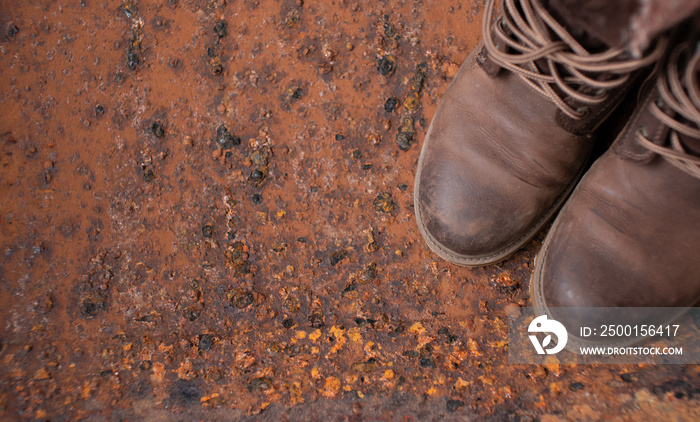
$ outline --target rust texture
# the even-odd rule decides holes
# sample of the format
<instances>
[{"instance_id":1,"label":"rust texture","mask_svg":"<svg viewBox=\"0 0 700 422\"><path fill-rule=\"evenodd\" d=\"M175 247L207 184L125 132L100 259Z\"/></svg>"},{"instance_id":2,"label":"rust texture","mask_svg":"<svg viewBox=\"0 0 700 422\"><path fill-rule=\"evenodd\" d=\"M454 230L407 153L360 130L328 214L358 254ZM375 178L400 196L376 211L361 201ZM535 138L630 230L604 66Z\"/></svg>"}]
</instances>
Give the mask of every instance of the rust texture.
<instances>
[{"instance_id":1,"label":"rust texture","mask_svg":"<svg viewBox=\"0 0 700 422\"><path fill-rule=\"evenodd\" d=\"M479 40L481 1L422 1L292 0L32 1L0 0L0 415L0 420L366 420L594 420L618 416L630 421L652 418L698 420L699 374L698 366L564 366L554 360L547 366L507 365L506 308L530 305L527 283L542 236L501 265L478 269L458 268L439 260L423 243L413 217L413 178L422 140L441 96L462 61Z\"/></svg>"}]
</instances>

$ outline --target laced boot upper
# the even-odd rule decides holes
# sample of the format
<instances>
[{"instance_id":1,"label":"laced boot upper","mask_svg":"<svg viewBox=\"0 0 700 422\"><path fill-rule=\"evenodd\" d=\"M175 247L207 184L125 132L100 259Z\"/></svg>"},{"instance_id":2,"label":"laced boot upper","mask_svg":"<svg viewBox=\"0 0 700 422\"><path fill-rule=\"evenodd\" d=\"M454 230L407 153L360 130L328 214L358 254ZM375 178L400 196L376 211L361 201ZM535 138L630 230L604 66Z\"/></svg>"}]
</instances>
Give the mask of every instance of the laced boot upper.
<instances>
[{"instance_id":1,"label":"laced boot upper","mask_svg":"<svg viewBox=\"0 0 700 422\"><path fill-rule=\"evenodd\" d=\"M593 130L613 111L636 76L659 57L665 48L665 41L660 41L640 60L632 60L621 50L587 50L535 0L503 0L501 18L492 24L495 0L487 2L484 18L484 40L463 63L441 101L424 142L417 170L414 197L418 226L429 247L442 257L457 264L475 266L500 262L528 242L560 208L584 171L593 147Z\"/></svg>"},{"instance_id":2,"label":"laced boot upper","mask_svg":"<svg viewBox=\"0 0 700 422\"><path fill-rule=\"evenodd\" d=\"M533 299L537 308L565 307L686 307L695 305L700 299L700 262L696 253L700 248L700 84L700 50L693 44L685 42L675 47L659 68L657 81L643 90L642 100L627 126L612 147L593 165L574 192L551 229L540 253L533 278ZM596 315L588 315L589 322L595 321Z\"/></svg>"},{"instance_id":3,"label":"laced boot upper","mask_svg":"<svg viewBox=\"0 0 700 422\"><path fill-rule=\"evenodd\" d=\"M559 111L556 122L575 133L586 133L596 128L618 103L638 71L656 62L665 53L668 42L667 37L661 37L641 59L634 59L622 48L611 48L591 52L574 38L565 27L555 20L543 6L540 0L501 0L502 15L494 22L491 17L496 0L488 0L483 22L484 30L484 49L480 59L489 73L495 75L503 68L514 73L541 95L556 105Z\"/></svg>"},{"instance_id":4,"label":"laced boot upper","mask_svg":"<svg viewBox=\"0 0 700 422\"><path fill-rule=\"evenodd\" d=\"M666 160L672 165L692 176L700 179L700 85L698 81L700 70L700 51L696 46L696 52L691 58L690 44L686 42L674 49L666 65L660 74L656 86L658 93L658 99L649 105L649 112L657 121L653 133L647 126L641 126L635 133L635 141L645 148ZM682 64L686 65L682 72Z\"/></svg>"}]
</instances>

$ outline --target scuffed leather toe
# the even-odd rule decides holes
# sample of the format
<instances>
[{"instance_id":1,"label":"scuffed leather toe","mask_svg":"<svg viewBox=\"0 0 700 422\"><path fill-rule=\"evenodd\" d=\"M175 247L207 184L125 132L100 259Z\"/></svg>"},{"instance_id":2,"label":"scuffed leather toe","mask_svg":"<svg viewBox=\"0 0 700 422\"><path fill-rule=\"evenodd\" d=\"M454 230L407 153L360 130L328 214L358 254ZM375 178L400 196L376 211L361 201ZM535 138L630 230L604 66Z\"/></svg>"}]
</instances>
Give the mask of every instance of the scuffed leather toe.
<instances>
[{"instance_id":1,"label":"scuffed leather toe","mask_svg":"<svg viewBox=\"0 0 700 422\"><path fill-rule=\"evenodd\" d=\"M486 74L476 62L474 51L462 66L445 95L434 117L422 149L415 186L416 217L422 233L431 249L447 260L462 265L483 265L499 262L512 254L534 236L559 208L581 175L593 146L590 138L573 135L556 124L557 107L537 94L515 74L503 73L494 78Z\"/></svg>"},{"instance_id":2,"label":"scuffed leather toe","mask_svg":"<svg viewBox=\"0 0 700 422\"><path fill-rule=\"evenodd\" d=\"M517 204L523 202L513 199L518 196L516 180L507 186L497 183L488 175L495 170L481 168L475 163L470 163L469 156L461 159L445 160L441 163L432 163L426 166L421 176L419 198L423 225L432 237L444 247L457 254L476 257L495 255L513 247L528 230L528 228L536 225L540 213L524 211L537 209L538 205L551 206L551 202L541 203L535 194L529 197L534 203L528 206L518 208ZM460 169L470 169L466 173ZM463 177L454 177L459 173Z\"/></svg>"}]
</instances>

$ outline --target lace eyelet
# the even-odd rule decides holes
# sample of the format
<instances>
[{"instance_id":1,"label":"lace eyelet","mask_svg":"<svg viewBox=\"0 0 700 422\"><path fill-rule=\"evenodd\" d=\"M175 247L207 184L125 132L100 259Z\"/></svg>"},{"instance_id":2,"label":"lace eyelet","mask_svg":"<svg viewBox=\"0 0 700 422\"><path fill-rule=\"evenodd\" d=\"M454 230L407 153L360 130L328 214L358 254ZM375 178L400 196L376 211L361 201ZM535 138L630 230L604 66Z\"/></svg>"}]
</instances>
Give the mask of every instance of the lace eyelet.
<instances>
[{"instance_id":1,"label":"lace eyelet","mask_svg":"<svg viewBox=\"0 0 700 422\"><path fill-rule=\"evenodd\" d=\"M636 134L644 137L645 138L649 137L648 136L648 134L646 126L641 126L636 130Z\"/></svg>"},{"instance_id":2,"label":"lace eyelet","mask_svg":"<svg viewBox=\"0 0 700 422\"><path fill-rule=\"evenodd\" d=\"M588 117L591 111L590 107L586 106L584 106L576 109L576 112L580 114L580 119L584 119L584 118Z\"/></svg>"}]
</instances>

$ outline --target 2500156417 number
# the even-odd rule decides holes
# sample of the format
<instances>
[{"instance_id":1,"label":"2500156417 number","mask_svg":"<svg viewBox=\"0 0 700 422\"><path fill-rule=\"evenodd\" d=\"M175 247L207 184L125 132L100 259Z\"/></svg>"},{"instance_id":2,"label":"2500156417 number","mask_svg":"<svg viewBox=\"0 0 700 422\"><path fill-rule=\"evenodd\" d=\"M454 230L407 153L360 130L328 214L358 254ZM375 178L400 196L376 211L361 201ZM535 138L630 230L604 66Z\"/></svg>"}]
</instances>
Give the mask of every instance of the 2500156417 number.
<instances>
[{"instance_id":1,"label":"2500156417 number","mask_svg":"<svg viewBox=\"0 0 700 422\"><path fill-rule=\"evenodd\" d=\"M680 325L616 325L612 324L610 325L602 325L600 328L600 337L631 337L637 337L672 336L676 336Z\"/></svg>"}]
</instances>

